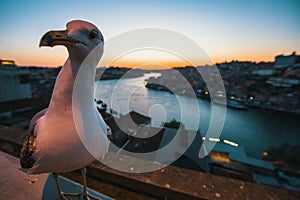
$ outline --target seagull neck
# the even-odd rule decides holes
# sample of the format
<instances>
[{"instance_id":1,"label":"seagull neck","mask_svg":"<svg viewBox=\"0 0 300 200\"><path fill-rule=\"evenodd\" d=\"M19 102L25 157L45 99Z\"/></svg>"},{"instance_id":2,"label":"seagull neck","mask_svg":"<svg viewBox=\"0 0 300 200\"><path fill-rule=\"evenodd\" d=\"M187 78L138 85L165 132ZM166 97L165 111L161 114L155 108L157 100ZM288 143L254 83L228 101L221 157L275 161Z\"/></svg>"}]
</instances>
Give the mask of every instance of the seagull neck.
<instances>
[{"instance_id":1,"label":"seagull neck","mask_svg":"<svg viewBox=\"0 0 300 200\"><path fill-rule=\"evenodd\" d=\"M72 100L74 84L80 68L81 64L77 62L72 59L68 58L65 63L57 77L52 95L48 110L48 113L58 113L60 114L72 111ZM82 84L81 95L83 95L91 101L93 101L94 97L94 85L95 69L90 68L87 73L84 74L83 79L81 75L81 80L80 80Z\"/></svg>"}]
</instances>

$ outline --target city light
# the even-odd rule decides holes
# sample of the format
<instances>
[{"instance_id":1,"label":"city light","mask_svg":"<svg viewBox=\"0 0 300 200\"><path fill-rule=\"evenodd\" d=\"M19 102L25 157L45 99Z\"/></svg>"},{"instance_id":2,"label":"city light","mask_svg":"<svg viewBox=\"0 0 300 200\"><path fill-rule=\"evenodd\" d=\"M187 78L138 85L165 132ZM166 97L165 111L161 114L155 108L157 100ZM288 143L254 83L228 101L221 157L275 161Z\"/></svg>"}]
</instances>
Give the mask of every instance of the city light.
<instances>
[{"instance_id":1,"label":"city light","mask_svg":"<svg viewBox=\"0 0 300 200\"><path fill-rule=\"evenodd\" d=\"M3 65L13 65L16 63L14 61L8 60L0 60L0 64Z\"/></svg>"},{"instance_id":2,"label":"city light","mask_svg":"<svg viewBox=\"0 0 300 200\"><path fill-rule=\"evenodd\" d=\"M238 147L238 144L234 142L227 140L223 140L223 142L232 146Z\"/></svg>"},{"instance_id":3,"label":"city light","mask_svg":"<svg viewBox=\"0 0 300 200\"><path fill-rule=\"evenodd\" d=\"M208 138L209 141L214 142L220 142L220 139L218 138Z\"/></svg>"}]
</instances>

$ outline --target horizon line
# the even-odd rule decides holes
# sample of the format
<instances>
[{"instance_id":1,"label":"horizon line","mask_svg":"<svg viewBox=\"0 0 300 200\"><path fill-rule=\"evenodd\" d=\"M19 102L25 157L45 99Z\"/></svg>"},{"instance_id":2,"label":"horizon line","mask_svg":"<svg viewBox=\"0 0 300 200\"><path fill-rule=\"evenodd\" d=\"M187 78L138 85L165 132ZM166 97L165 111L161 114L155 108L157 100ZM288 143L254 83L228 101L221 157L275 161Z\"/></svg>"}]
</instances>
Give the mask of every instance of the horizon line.
<instances>
[{"instance_id":1,"label":"horizon line","mask_svg":"<svg viewBox=\"0 0 300 200\"><path fill-rule=\"evenodd\" d=\"M248 62L256 64L263 63L274 63L277 56L288 56L297 55L296 51L292 51L292 53L286 54L283 53L277 54L271 59L273 60L267 59L256 60L246 59L228 59L218 60L214 63L213 59L211 64L198 64L195 66L190 63L185 62L179 63L181 62L164 61L166 62L156 63L146 63L140 64L140 62L139 61L123 62L119 64L116 63L116 64L108 66L97 66L97 68L112 68L112 67L136 69L151 70L161 70L173 68L184 68L189 66L196 67L202 67L215 65L220 64L236 62ZM37 65L33 64L27 65L22 65L16 64L15 60L11 59L6 59L0 58L1 61L12 61L16 66L21 67L31 67L52 68L58 68L64 66L62 65L55 65L57 66L51 65ZM151 66L155 68L148 67L150 68L145 67L146 65ZM144 66L144 68L142 67L140 68L139 66ZM168 67L163 67L161 66L170 66Z\"/></svg>"}]
</instances>

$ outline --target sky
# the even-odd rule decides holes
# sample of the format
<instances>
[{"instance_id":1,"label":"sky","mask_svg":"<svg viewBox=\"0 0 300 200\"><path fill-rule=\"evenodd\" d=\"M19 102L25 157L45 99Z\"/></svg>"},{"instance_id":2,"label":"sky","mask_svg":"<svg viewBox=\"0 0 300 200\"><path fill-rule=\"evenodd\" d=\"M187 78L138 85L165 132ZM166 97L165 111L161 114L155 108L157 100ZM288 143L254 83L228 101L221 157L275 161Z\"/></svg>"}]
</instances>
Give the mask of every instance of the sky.
<instances>
[{"instance_id":1,"label":"sky","mask_svg":"<svg viewBox=\"0 0 300 200\"><path fill-rule=\"evenodd\" d=\"M219 0L204 1L200 0L190 1L109 1L89 0L83 1L69 0L61 1L57 0L47 1L34 0L22 1L0 1L0 59L8 59L15 60L17 65L22 66L61 66L69 55L64 47L46 48L39 48L38 43L43 34L48 31L64 29L67 22L77 18L89 21L97 25L103 33L105 41L125 32L143 28L155 28L171 30L183 35L200 45L214 63L233 60L250 61L274 61L274 57L279 54L291 54L294 50L300 54L300 0L229 0L225 1ZM149 62L157 62L156 57L164 65L177 66L186 64L177 58L158 51L151 54L150 50L125 56L114 63L114 65L132 67ZM142 61L142 54L147 55L149 60Z\"/></svg>"}]
</instances>

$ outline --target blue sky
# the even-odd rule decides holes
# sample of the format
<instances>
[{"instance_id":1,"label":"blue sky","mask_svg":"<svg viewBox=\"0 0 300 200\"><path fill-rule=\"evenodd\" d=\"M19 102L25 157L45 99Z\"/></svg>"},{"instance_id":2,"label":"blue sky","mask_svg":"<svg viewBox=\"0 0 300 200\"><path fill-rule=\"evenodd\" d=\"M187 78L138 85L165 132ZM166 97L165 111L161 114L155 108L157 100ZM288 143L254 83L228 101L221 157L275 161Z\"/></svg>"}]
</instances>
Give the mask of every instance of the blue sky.
<instances>
[{"instance_id":1,"label":"blue sky","mask_svg":"<svg viewBox=\"0 0 300 200\"><path fill-rule=\"evenodd\" d=\"M243 1L230 0L226 1L156 1L68 1L12 1L1 1L0 6L0 59L13 59L20 65L43 65L54 66L61 65L67 56L66 50L62 47L50 49L38 49L38 41L44 33L49 30L65 28L65 23L73 19L83 19L93 22L101 29L106 39L123 32L145 27L162 28L173 30L187 36L199 44L215 62L235 59L244 60L273 60L275 55L283 53L288 54L294 51L300 52L300 1L269 0ZM53 57L57 59L48 59Z\"/></svg>"}]
</instances>

